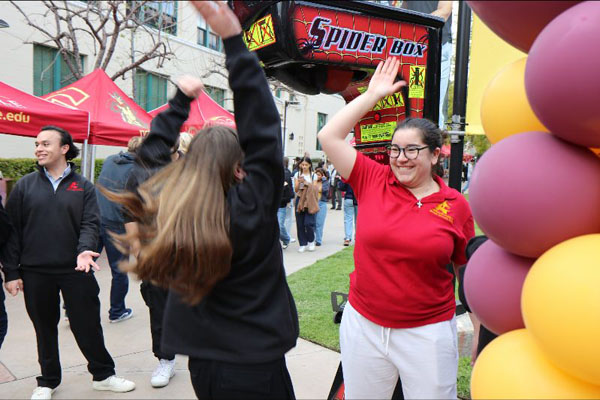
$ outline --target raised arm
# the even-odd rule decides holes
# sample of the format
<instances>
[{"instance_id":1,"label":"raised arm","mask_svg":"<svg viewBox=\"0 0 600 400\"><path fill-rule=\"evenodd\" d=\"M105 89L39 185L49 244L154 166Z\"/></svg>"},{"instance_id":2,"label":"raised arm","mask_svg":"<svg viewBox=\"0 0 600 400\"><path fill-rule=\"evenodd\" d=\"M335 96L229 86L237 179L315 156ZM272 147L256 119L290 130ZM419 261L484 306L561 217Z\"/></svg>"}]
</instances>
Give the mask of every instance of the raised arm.
<instances>
[{"instance_id":1,"label":"raised arm","mask_svg":"<svg viewBox=\"0 0 600 400\"><path fill-rule=\"evenodd\" d=\"M282 151L281 146L281 121L264 73L255 54L248 51L242 39L242 30L237 18L226 2L194 1L193 4L213 31L223 38L226 56L226 64L229 74L229 83L234 95L235 118L240 145L245 155L242 167L246 174L243 183L239 188L240 204L246 204L250 207L257 204L272 213L272 218L279 207L283 185Z\"/></svg>"},{"instance_id":2,"label":"raised arm","mask_svg":"<svg viewBox=\"0 0 600 400\"><path fill-rule=\"evenodd\" d=\"M399 91L401 87L406 85L405 81L393 82L396 78L400 64L398 58L389 58L384 62L380 62L369 84L367 91L352 101L339 111L321 130L318 134L318 138L326 155L333 164L338 172L346 180L352 171L356 157L356 150L344 139L360 119L375 106L378 101L384 97Z\"/></svg>"},{"instance_id":3,"label":"raised arm","mask_svg":"<svg viewBox=\"0 0 600 400\"><path fill-rule=\"evenodd\" d=\"M137 162L146 168L156 168L166 165L171 162L171 158L172 150L178 140L181 127L189 116L190 104L200 93L203 87L202 83L199 79L188 76L183 76L177 81L178 88L174 97L170 100L168 109L160 113L152 120L151 125L150 132L137 151Z\"/></svg>"}]
</instances>

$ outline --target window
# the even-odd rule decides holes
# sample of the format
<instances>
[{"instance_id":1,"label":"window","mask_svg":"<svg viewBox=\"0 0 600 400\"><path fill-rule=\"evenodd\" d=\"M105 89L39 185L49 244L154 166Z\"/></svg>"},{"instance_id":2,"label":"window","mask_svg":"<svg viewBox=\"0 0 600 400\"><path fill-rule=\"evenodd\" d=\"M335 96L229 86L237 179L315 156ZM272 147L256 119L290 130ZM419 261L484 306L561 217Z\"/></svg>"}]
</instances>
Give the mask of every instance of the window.
<instances>
[{"instance_id":1,"label":"window","mask_svg":"<svg viewBox=\"0 0 600 400\"><path fill-rule=\"evenodd\" d=\"M146 25L170 34L175 35L177 34L177 1L149 1L137 10L136 17L140 22ZM127 6L128 12L137 2L135 1L128 1Z\"/></svg>"},{"instance_id":2,"label":"window","mask_svg":"<svg viewBox=\"0 0 600 400\"><path fill-rule=\"evenodd\" d=\"M278 98L281 98L281 92L282 92L281 88L277 88L275 92L275 96Z\"/></svg>"},{"instance_id":3,"label":"window","mask_svg":"<svg viewBox=\"0 0 600 400\"><path fill-rule=\"evenodd\" d=\"M223 48L221 38L216 34L210 30L210 28L202 18L198 18L198 34L197 43L202 46L218 51L223 51Z\"/></svg>"},{"instance_id":4,"label":"window","mask_svg":"<svg viewBox=\"0 0 600 400\"><path fill-rule=\"evenodd\" d=\"M141 69L137 69L135 75L135 100L141 107L147 111L154 109L161 106L167 102L167 78L163 76L145 71Z\"/></svg>"},{"instance_id":5,"label":"window","mask_svg":"<svg viewBox=\"0 0 600 400\"><path fill-rule=\"evenodd\" d=\"M317 113L317 133L324 127L327 122L327 119L328 115L323 113ZM317 150L321 151L322 149L321 145L317 137L316 142L316 150Z\"/></svg>"},{"instance_id":6,"label":"window","mask_svg":"<svg viewBox=\"0 0 600 400\"><path fill-rule=\"evenodd\" d=\"M60 89L78 80L73 75L67 64L56 48L49 47L41 45L34 44L34 66L33 70L34 88L34 95L41 96ZM84 64L84 56L80 56L82 71ZM74 62L74 56L69 55L70 59Z\"/></svg>"},{"instance_id":7,"label":"window","mask_svg":"<svg viewBox=\"0 0 600 400\"><path fill-rule=\"evenodd\" d=\"M297 99L295 95L296 94L291 93L293 94L290 94L289 99L290 103L291 102L297 101Z\"/></svg>"},{"instance_id":8,"label":"window","mask_svg":"<svg viewBox=\"0 0 600 400\"><path fill-rule=\"evenodd\" d=\"M222 107L224 107L225 91L225 90L220 88L209 86L205 86L205 90L208 95L217 103Z\"/></svg>"}]
</instances>

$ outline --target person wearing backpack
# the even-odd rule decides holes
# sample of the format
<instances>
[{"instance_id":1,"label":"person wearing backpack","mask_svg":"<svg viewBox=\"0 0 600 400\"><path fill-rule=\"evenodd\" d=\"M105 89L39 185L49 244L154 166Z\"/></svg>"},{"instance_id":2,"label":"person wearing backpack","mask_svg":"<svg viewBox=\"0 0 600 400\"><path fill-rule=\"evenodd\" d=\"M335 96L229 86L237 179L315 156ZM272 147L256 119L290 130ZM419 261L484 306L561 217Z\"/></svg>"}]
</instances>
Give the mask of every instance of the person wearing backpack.
<instances>
[{"instance_id":1,"label":"person wearing backpack","mask_svg":"<svg viewBox=\"0 0 600 400\"><path fill-rule=\"evenodd\" d=\"M283 162L284 176L283 191L280 206L277 214L278 218L280 233L280 240L282 244L282 248L285 249L287 248L290 242L291 238L289 233L287 230L285 222L287 207L291 200L293 199L294 195L292 180L292 176L287 166L288 166L289 161L287 157L283 157Z\"/></svg>"}]
</instances>

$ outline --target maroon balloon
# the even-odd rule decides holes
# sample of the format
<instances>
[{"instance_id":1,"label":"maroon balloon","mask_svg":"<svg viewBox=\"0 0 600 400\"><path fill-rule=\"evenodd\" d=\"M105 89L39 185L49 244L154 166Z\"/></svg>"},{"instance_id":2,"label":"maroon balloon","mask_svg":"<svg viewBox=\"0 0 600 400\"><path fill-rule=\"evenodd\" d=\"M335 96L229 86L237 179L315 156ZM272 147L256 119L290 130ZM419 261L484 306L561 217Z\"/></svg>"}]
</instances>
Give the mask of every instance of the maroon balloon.
<instances>
[{"instance_id":1,"label":"maroon balloon","mask_svg":"<svg viewBox=\"0 0 600 400\"><path fill-rule=\"evenodd\" d=\"M570 7L578 3L578 1L472 1L466 1L472 9L489 28L508 43L522 51L527 53L538 35L547 24L558 15Z\"/></svg>"},{"instance_id":2,"label":"maroon balloon","mask_svg":"<svg viewBox=\"0 0 600 400\"><path fill-rule=\"evenodd\" d=\"M507 252L489 239L476 250L469 261L465 272L464 283L465 294L469 307L473 311L484 326L498 335L512 330L525 328L520 305L522 288L527 274L535 259L520 257Z\"/></svg>"},{"instance_id":3,"label":"maroon balloon","mask_svg":"<svg viewBox=\"0 0 600 400\"><path fill-rule=\"evenodd\" d=\"M600 52L597 47L600 37L600 2L588 1L575 6L564 12L551 22L539 35L530 51L526 66L525 81L527 96L533 110L542 123L554 134L570 142L588 147L600 147Z\"/></svg>"},{"instance_id":4,"label":"maroon balloon","mask_svg":"<svg viewBox=\"0 0 600 400\"><path fill-rule=\"evenodd\" d=\"M510 136L493 145L481 158L474 169L469 190L472 213L480 228L495 242L509 252L526 257L536 258L553 246L565 240L582 235L600 232L600 160L588 149L570 144L550 134L541 132L526 132Z\"/></svg>"}]
</instances>

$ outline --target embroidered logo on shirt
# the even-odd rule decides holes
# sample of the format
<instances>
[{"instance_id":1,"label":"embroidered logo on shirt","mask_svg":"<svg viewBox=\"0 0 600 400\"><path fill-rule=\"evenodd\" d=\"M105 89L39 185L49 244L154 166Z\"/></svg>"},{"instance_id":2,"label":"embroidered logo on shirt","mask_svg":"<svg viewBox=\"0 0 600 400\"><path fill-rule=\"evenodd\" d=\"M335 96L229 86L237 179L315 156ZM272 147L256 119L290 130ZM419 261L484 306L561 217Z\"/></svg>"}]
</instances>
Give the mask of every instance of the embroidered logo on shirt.
<instances>
[{"instance_id":1,"label":"embroidered logo on shirt","mask_svg":"<svg viewBox=\"0 0 600 400\"><path fill-rule=\"evenodd\" d=\"M67 191L84 191L84 189L80 187L79 187L77 182L72 182L67 189Z\"/></svg>"},{"instance_id":2,"label":"embroidered logo on shirt","mask_svg":"<svg viewBox=\"0 0 600 400\"><path fill-rule=\"evenodd\" d=\"M438 216L452 223L454 222L454 218L447 213L450 211L450 206L447 201L444 201L436 206L436 207L430 210L430 212L437 216Z\"/></svg>"}]
</instances>

